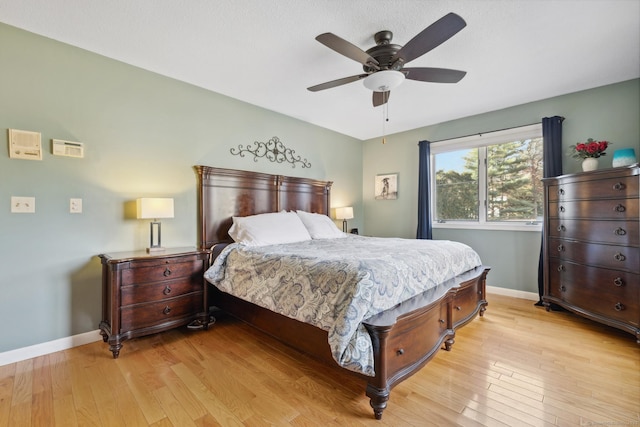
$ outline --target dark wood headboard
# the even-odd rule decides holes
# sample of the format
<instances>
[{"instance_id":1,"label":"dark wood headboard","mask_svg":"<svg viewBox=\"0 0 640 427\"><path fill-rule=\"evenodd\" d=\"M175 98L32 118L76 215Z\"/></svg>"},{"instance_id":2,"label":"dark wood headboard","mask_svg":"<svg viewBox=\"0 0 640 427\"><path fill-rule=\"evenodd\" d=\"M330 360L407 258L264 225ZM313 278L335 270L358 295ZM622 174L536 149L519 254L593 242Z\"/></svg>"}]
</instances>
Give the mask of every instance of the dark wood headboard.
<instances>
[{"instance_id":1,"label":"dark wood headboard","mask_svg":"<svg viewBox=\"0 0 640 427\"><path fill-rule=\"evenodd\" d=\"M329 215L331 181L321 181L303 178L267 174L248 171L219 168L198 165L194 167L197 177L198 201L198 244L200 249L210 249L214 244L233 242L228 233L232 223L232 216L243 216L287 210L301 210Z\"/></svg>"}]
</instances>

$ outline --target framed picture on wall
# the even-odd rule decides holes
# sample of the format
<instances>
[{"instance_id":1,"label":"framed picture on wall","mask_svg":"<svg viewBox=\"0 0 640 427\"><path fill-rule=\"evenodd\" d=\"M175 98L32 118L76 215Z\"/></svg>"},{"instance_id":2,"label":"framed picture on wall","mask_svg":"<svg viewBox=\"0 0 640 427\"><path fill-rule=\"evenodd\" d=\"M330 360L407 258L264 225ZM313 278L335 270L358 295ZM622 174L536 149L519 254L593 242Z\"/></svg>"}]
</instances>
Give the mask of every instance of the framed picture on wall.
<instances>
[{"instance_id":1,"label":"framed picture on wall","mask_svg":"<svg viewBox=\"0 0 640 427\"><path fill-rule=\"evenodd\" d=\"M376 200L393 200L397 199L398 193L398 173L388 174L377 175L375 178L375 183L374 194Z\"/></svg>"}]
</instances>

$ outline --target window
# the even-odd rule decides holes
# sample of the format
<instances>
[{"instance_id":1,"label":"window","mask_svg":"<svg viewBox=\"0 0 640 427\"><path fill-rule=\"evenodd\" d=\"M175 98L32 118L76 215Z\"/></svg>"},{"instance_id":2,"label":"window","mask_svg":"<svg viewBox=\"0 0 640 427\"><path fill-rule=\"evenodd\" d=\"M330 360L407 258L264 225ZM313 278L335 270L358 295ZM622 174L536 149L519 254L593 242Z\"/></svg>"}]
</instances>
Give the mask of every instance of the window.
<instances>
[{"instance_id":1,"label":"window","mask_svg":"<svg viewBox=\"0 0 640 427\"><path fill-rule=\"evenodd\" d=\"M541 124L438 142L431 145L432 161L432 203L434 227L520 229L539 230L543 213L542 148Z\"/></svg>"}]
</instances>

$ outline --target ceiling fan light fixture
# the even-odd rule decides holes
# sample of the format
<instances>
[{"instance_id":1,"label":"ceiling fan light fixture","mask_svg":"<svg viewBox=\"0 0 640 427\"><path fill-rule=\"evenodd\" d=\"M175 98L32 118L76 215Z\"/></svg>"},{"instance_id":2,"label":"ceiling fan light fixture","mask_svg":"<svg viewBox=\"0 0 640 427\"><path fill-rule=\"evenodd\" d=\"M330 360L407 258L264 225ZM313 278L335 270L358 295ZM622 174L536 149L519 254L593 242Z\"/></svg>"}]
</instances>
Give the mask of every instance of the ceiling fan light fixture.
<instances>
[{"instance_id":1,"label":"ceiling fan light fixture","mask_svg":"<svg viewBox=\"0 0 640 427\"><path fill-rule=\"evenodd\" d=\"M364 79L363 83L366 88L376 92L387 92L397 87L405 80L405 76L403 72L392 70L382 70L371 74Z\"/></svg>"}]
</instances>

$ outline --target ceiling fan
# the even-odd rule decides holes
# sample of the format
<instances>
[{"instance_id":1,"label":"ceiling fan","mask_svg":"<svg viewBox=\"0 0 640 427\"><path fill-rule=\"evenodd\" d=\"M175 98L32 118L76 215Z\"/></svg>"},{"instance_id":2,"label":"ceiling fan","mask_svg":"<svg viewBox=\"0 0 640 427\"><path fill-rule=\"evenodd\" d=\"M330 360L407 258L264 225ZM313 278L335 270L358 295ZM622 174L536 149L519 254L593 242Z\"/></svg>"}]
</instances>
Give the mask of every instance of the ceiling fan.
<instances>
[{"instance_id":1,"label":"ceiling fan","mask_svg":"<svg viewBox=\"0 0 640 427\"><path fill-rule=\"evenodd\" d=\"M374 39L377 45L365 51L332 33L324 33L316 37L319 42L339 53L362 64L364 73L338 79L309 87L309 91L315 92L335 87L363 79L364 86L373 91L373 106L377 107L388 102L391 90L401 84L405 78L419 81L441 83L456 83L464 77L467 72L451 69L418 67L410 68L404 68L405 64L423 55L446 41L466 26L466 22L458 15L454 13L449 13L426 28L403 46L391 44L393 35L391 31L381 31L375 34Z\"/></svg>"}]
</instances>

